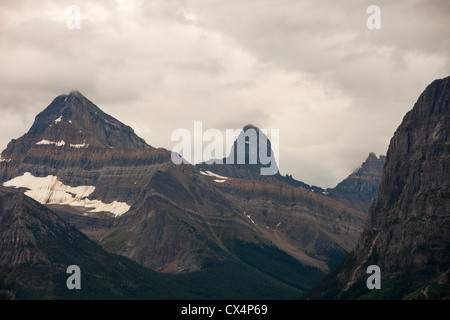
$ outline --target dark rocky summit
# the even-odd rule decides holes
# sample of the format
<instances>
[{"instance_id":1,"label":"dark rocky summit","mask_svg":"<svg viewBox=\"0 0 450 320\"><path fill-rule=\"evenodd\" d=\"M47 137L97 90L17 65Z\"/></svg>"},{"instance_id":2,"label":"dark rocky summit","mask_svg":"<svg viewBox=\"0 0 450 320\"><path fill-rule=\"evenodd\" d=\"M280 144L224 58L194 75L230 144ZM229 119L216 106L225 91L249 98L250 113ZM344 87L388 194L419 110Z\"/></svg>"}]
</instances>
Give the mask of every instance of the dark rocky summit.
<instances>
[{"instance_id":1,"label":"dark rocky summit","mask_svg":"<svg viewBox=\"0 0 450 320\"><path fill-rule=\"evenodd\" d=\"M325 190L325 194L329 197L338 201L352 208L362 212L368 212L369 209L377 193L385 160L385 156L381 155L378 158L374 153L370 153L369 155L362 165L334 188Z\"/></svg>"},{"instance_id":2,"label":"dark rocky summit","mask_svg":"<svg viewBox=\"0 0 450 320\"><path fill-rule=\"evenodd\" d=\"M86 199L101 201L106 204L116 201L130 205L143 190L143 187L158 164L170 162L170 151L164 149L151 147L142 139L135 134L132 129L104 112L76 90L67 95L59 95L45 110L38 114L30 130L20 138L12 140L1 154L0 167L0 182L5 182L13 178L28 173L35 177L43 177L54 176L63 184L67 186L94 186L95 190ZM106 214L112 214L106 210Z\"/></svg>"},{"instance_id":3,"label":"dark rocky summit","mask_svg":"<svg viewBox=\"0 0 450 320\"><path fill-rule=\"evenodd\" d=\"M242 128L242 130L237 138L234 142L228 156L220 160L220 164L214 163L214 158L202 164L197 164L196 167L204 171L211 171L222 176L233 178L256 180L272 183L282 183L283 178L279 172L278 168L272 147L271 142L264 132L252 124L248 124ZM271 167L274 169L268 174L262 174L262 169ZM262 154L265 159L260 158Z\"/></svg>"},{"instance_id":4,"label":"dark rocky summit","mask_svg":"<svg viewBox=\"0 0 450 320\"><path fill-rule=\"evenodd\" d=\"M391 140L387 155L378 193L370 209L364 231L354 251L326 278L309 295L310 299L325 298L339 298L343 299L370 298L398 299L403 298L422 298L437 299L450 297L450 109L450 76L431 83L419 97L412 110L407 113ZM366 288L366 270L369 265L379 265L381 272L381 290L371 290Z\"/></svg>"},{"instance_id":5,"label":"dark rocky summit","mask_svg":"<svg viewBox=\"0 0 450 320\"><path fill-rule=\"evenodd\" d=\"M43 138L52 141L59 141L64 140L67 145L71 144L78 145L84 144L90 147L107 148L114 148L118 147L129 148L146 148L150 147L145 141L136 135L131 127L125 125L111 116L105 113L99 108L85 97L79 91L72 91L67 95L63 94L55 98L47 108L37 115L35 120L26 137L35 140Z\"/></svg>"}]
</instances>

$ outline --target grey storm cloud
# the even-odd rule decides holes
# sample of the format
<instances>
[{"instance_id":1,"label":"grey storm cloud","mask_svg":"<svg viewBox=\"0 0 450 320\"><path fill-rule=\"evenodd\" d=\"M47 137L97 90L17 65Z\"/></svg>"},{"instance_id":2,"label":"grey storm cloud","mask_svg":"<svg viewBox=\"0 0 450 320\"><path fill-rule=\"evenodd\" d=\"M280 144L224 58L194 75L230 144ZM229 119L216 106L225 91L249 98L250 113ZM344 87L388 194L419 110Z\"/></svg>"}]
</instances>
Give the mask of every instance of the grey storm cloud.
<instances>
[{"instance_id":1,"label":"grey storm cloud","mask_svg":"<svg viewBox=\"0 0 450 320\"><path fill-rule=\"evenodd\" d=\"M9 141L25 133L31 125L35 115L48 105L55 96L77 89L105 111L129 125L151 145L170 149L175 144L170 139L172 131L180 127L192 130L194 121L201 120L204 128L236 129L250 123L266 129L280 129L280 168L282 174L291 174L300 181L331 188L360 165L370 151L384 155L390 139L405 113L410 109L427 84L450 73L449 2L444 0L382 1L372 2L356 0L337 1L263 0L220 0L87 1L83 0L57 1L6 0L0 2L0 144L3 149ZM381 30L366 29L367 6L375 4L381 8ZM79 6L81 15L81 29L69 30L66 24L69 15L66 8L71 5Z\"/></svg>"}]
</instances>

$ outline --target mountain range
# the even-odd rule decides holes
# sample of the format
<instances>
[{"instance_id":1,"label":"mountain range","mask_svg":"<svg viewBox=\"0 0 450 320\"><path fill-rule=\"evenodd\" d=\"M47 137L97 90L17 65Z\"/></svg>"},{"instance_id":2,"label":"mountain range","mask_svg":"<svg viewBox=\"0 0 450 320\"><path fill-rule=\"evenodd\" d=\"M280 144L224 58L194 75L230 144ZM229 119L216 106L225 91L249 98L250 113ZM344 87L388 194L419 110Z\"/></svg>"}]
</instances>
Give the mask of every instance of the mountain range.
<instances>
[{"instance_id":1,"label":"mountain range","mask_svg":"<svg viewBox=\"0 0 450 320\"><path fill-rule=\"evenodd\" d=\"M224 176L214 171L215 167L202 167L185 164L175 165L171 159L171 151L152 147L134 133L132 129L102 111L77 90L55 98L48 107L38 114L30 130L20 138L12 140L1 154L0 167L0 181L3 186L20 190L27 196L46 206L71 225L75 227L107 251L124 256L147 268L166 273L201 273L213 261L224 264L237 262L286 285L296 292L304 292L340 261L352 250L363 227L365 215L321 194L274 180L263 181L250 176ZM242 168L249 172L255 169L245 163ZM276 256L284 262L281 266ZM293 272L281 272L287 268Z\"/></svg>"},{"instance_id":2,"label":"mountain range","mask_svg":"<svg viewBox=\"0 0 450 320\"><path fill-rule=\"evenodd\" d=\"M326 189L309 185L286 175L261 175L262 160L252 164L173 164L171 151L150 146L129 127L105 113L77 90L58 96L37 116L30 130L21 137L10 142L0 157L1 251L0 271L2 275L1 294L7 298L76 298L64 287L66 276L65 265L79 264L92 278L89 296L128 298L238 298L291 299L305 294L324 277L333 283L333 293L324 289L328 282L321 282L309 293L312 298L334 297L340 286L351 268L357 265L349 283L361 285L363 266L374 260L391 273L396 264L366 258L374 252L373 240L381 241L383 253L409 255L407 250L431 250L437 254L423 259L425 266L431 260L438 268L436 281L442 278L441 265L446 265L448 196L448 159L448 79L435 82L428 88L408 115L395 134L386 157L371 153L360 167L334 188ZM243 158L248 160L254 150L248 141ZM43 265L55 269L42 279ZM403 251L399 249L405 242L417 244ZM242 135L250 128L261 134L257 127L249 125L243 128ZM420 241L413 241L409 233L419 236ZM401 224L402 219L408 219L408 229ZM170 289L162 293L164 281ZM424 227L413 221L427 221ZM401 268L413 262L407 258ZM236 141L231 154L236 155ZM398 226L391 230L383 225ZM391 242L397 244L391 253ZM106 295L102 288L111 288Z\"/></svg>"}]
</instances>

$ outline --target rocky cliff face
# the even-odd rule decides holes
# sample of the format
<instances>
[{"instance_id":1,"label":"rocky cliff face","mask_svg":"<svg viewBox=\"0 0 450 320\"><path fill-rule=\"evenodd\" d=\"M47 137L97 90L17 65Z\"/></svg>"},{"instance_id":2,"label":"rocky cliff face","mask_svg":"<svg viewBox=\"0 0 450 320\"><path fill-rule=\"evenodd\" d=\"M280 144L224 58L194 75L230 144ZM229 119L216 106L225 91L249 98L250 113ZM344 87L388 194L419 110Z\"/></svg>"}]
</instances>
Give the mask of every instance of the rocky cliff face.
<instances>
[{"instance_id":1,"label":"rocky cliff face","mask_svg":"<svg viewBox=\"0 0 450 320\"><path fill-rule=\"evenodd\" d=\"M366 297L391 299L404 298L440 298L449 297L450 245L450 129L450 77L432 82L421 95L411 111L407 113L391 140L378 193L371 207L365 228L356 248L334 272L310 294L312 298L353 298ZM366 269L368 265L379 265L382 274L381 290L368 290L365 282L367 278Z\"/></svg>"},{"instance_id":2,"label":"rocky cliff face","mask_svg":"<svg viewBox=\"0 0 450 320\"><path fill-rule=\"evenodd\" d=\"M341 182L334 188L325 190L325 194L329 197L338 201L354 209L367 213L377 193L385 160L385 156L381 155L378 158L374 153L370 153L367 158L358 169Z\"/></svg>"}]
</instances>

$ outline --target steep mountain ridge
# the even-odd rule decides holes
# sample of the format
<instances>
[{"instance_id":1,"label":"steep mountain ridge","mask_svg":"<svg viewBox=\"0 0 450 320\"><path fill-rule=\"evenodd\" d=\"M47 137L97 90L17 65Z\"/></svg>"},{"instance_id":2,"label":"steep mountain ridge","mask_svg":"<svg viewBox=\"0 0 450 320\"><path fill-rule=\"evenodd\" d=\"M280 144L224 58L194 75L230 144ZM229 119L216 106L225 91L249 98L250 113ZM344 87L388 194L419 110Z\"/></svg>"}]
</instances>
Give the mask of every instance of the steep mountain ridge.
<instances>
[{"instance_id":1,"label":"steep mountain ridge","mask_svg":"<svg viewBox=\"0 0 450 320\"><path fill-rule=\"evenodd\" d=\"M391 140L387 154L378 193L370 209L364 231L354 251L320 284L310 293L309 298L339 298L346 299L367 298L390 299L413 298L448 298L450 294L450 145L450 77L431 82L420 96L412 109L406 114ZM366 286L366 268L370 265L376 265L380 267L382 277L380 290L369 290Z\"/></svg>"}]
</instances>

